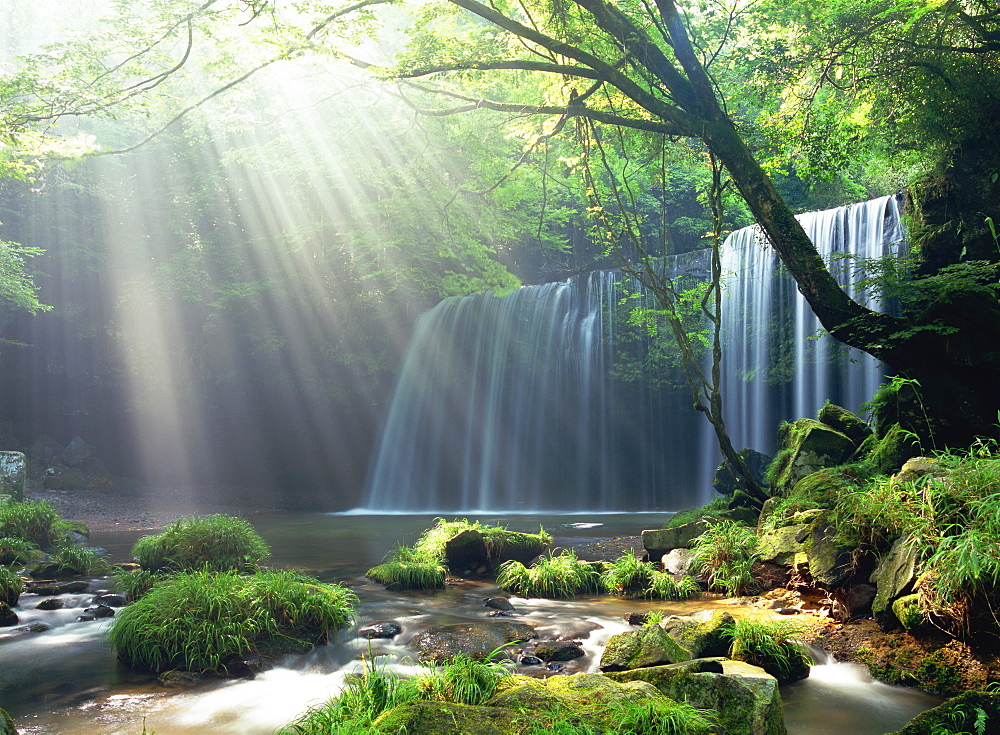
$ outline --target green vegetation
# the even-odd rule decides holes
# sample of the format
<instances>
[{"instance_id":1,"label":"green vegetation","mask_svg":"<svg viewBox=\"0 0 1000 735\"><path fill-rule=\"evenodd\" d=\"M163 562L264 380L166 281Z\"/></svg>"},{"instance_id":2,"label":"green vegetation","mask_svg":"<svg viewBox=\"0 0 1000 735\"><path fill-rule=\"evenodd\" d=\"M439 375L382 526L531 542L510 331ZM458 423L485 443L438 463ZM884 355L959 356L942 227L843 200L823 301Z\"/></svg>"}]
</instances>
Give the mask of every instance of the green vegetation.
<instances>
[{"instance_id":1,"label":"green vegetation","mask_svg":"<svg viewBox=\"0 0 1000 735\"><path fill-rule=\"evenodd\" d=\"M654 598L670 600L688 599L701 593L701 589L694 577L686 576L676 578L664 571L656 568L653 564L641 561L631 552L626 552L616 561L606 566L600 577L601 585L605 591L611 594L627 595L631 594Z\"/></svg>"},{"instance_id":2,"label":"green vegetation","mask_svg":"<svg viewBox=\"0 0 1000 735\"><path fill-rule=\"evenodd\" d=\"M725 626L725 634L732 639L729 655L734 659L744 661L763 668L781 681L799 677L797 672L807 671L812 662L811 656L794 640L803 633L801 626L793 621L778 619L745 619L735 619Z\"/></svg>"},{"instance_id":3,"label":"green vegetation","mask_svg":"<svg viewBox=\"0 0 1000 735\"><path fill-rule=\"evenodd\" d=\"M49 503L40 499L39 501L18 501L0 505L0 537L15 538L30 542L43 549L50 549L60 538L57 523L59 516Z\"/></svg>"},{"instance_id":4,"label":"green vegetation","mask_svg":"<svg viewBox=\"0 0 1000 735\"><path fill-rule=\"evenodd\" d=\"M326 640L329 632L348 625L357 599L352 593L337 585L325 585L295 571L259 571L247 577L234 573L206 570L175 573L157 583L138 601L120 610L111 622L107 635L119 658L129 664L156 671L171 669L223 671L239 657L256 653L268 655L304 651Z\"/></svg>"},{"instance_id":5,"label":"green vegetation","mask_svg":"<svg viewBox=\"0 0 1000 735\"><path fill-rule=\"evenodd\" d=\"M108 568L107 563L92 549L84 548L68 543L59 547L51 556L50 561L57 565L58 573L79 576L89 575L98 570L104 570Z\"/></svg>"},{"instance_id":6,"label":"green vegetation","mask_svg":"<svg viewBox=\"0 0 1000 735\"><path fill-rule=\"evenodd\" d=\"M713 525L693 542L692 549L694 553L692 571L699 571L705 575L709 589L731 595L746 594L754 589L756 583L752 573L752 567L756 557L757 536L754 528L737 522L725 520Z\"/></svg>"},{"instance_id":7,"label":"green vegetation","mask_svg":"<svg viewBox=\"0 0 1000 735\"><path fill-rule=\"evenodd\" d=\"M21 578L15 573L7 567L0 566L0 602L4 602L11 607L16 604L19 598L23 585Z\"/></svg>"},{"instance_id":8,"label":"green vegetation","mask_svg":"<svg viewBox=\"0 0 1000 735\"><path fill-rule=\"evenodd\" d=\"M115 588L123 594L129 602L134 602L147 594L157 580L164 577L151 571L139 569L141 570L119 572L115 578Z\"/></svg>"},{"instance_id":9,"label":"green vegetation","mask_svg":"<svg viewBox=\"0 0 1000 735\"><path fill-rule=\"evenodd\" d=\"M22 538L6 536L0 538L0 564L14 564L26 562L33 558L33 553L38 551L37 545L31 541Z\"/></svg>"},{"instance_id":10,"label":"green vegetation","mask_svg":"<svg viewBox=\"0 0 1000 735\"><path fill-rule=\"evenodd\" d=\"M151 571L208 569L219 571L253 571L270 553L267 545L247 521L237 517L218 514L200 518L195 517L179 519L174 525L160 534L140 538L131 551L143 569Z\"/></svg>"},{"instance_id":11,"label":"green vegetation","mask_svg":"<svg viewBox=\"0 0 1000 735\"><path fill-rule=\"evenodd\" d=\"M501 565L497 575L497 585L503 589L508 590L525 597L563 598L599 591L601 583L600 576L594 565L579 559L572 549L564 549L559 554L549 553L539 558L529 567L513 559Z\"/></svg>"},{"instance_id":12,"label":"green vegetation","mask_svg":"<svg viewBox=\"0 0 1000 735\"><path fill-rule=\"evenodd\" d=\"M446 547L450 540L465 531L475 531L481 535L486 551L490 563L509 555L531 555L551 543L551 536L542 529L536 535L510 531L504 527L490 526L466 520L447 521L438 517L433 526L424 531L412 547L400 546L390 554L384 562L366 572L366 576L375 581L386 585L394 584L407 589L433 589L443 587L447 572Z\"/></svg>"}]
</instances>

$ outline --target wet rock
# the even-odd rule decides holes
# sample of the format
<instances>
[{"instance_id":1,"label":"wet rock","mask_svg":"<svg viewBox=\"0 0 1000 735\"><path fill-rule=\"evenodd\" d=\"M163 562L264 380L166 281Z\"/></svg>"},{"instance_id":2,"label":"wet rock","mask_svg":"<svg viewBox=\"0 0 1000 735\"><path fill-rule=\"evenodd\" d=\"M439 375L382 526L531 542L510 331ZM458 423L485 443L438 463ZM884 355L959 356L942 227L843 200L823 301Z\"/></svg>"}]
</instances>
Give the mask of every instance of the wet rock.
<instances>
[{"instance_id":1,"label":"wet rock","mask_svg":"<svg viewBox=\"0 0 1000 735\"><path fill-rule=\"evenodd\" d=\"M44 610L58 610L63 609L65 604L63 600L59 598L47 598L36 604L35 609Z\"/></svg>"},{"instance_id":2,"label":"wet rock","mask_svg":"<svg viewBox=\"0 0 1000 735\"><path fill-rule=\"evenodd\" d=\"M205 675L193 672L181 670L172 670L161 674L157 679L157 683L166 688L193 688L203 683L208 679Z\"/></svg>"},{"instance_id":3,"label":"wet rock","mask_svg":"<svg viewBox=\"0 0 1000 735\"><path fill-rule=\"evenodd\" d=\"M480 531L473 529L465 529L446 542L444 551L448 568L454 573L461 573L469 570L473 570L488 563L489 558L484 538Z\"/></svg>"},{"instance_id":4,"label":"wet rock","mask_svg":"<svg viewBox=\"0 0 1000 735\"><path fill-rule=\"evenodd\" d=\"M575 641L545 641L537 644L534 649L534 654L544 661L548 662L557 661L568 661L585 656L585 652L581 645Z\"/></svg>"},{"instance_id":5,"label":"wet rock","mask_svg":"<svg viewBox=\"0 0 1000 735\"><path fill-rule=\"evenodd\" d=\"M923 735L936 732L994 732L980 729L979 724L988 723L987 728L1000 720L1000 693L993 691L974 691L960 694L931 709L920 714L901 729L888 735Z\"/></svg>"},{"instance_id":6,"label":"wet rock","mask_svg":"<svg viewBox=\"0 0 1000 735\"><path fill-rule=\"evenodd\" d=\"M645 624L649 614L645 612L630 612L623 615L623 619L625 623L631 626L641 626Z\"/></svg>"},{"instance_id":7,"label":"wet rock","mask_svg":"<svg viewBox=\"0 0 1000 735\"><path fill-rule=\"evenodd\" d=\"M9 627L17 625L19 623L19 619L17 615L6 602L0 602L0 627Z\"/></svg>"},{"instance_id":8,"label":"wet rock","mask_svg":"<svg viewBox=\"0 0 1000 735\"><path fill-rule=\"evenodd\" d=\"M94 615L88 614L85 614L77 616L77 622L92 622L97 619Z\"/></svg>"},{"instance_id":9,"label":"wet rock","mask_svg":"<svg viewBox=\"0 0 1000 735\"><path fill-rule=\"evenodd\" d=\"M518 622L493 620L480 622L448 625L429 628L416 634L407 643L418 650L420 660L427 661L441 662L460 654L467 654L474 658L484 659L495 650L513 642L528 640L537 637L534 628L530 625Z\"/></svg>"},{"instance_id":10,"label":"wet rock","mask_svg":"<svg viewBox=\"0 0 1000 735\"><path fill-rule=\"evenodd\" d=\"M503 618L512 617L516 617L516 613L502 610L493 610L486 613L486 616L492 618L505 617Z\"/></svg>"},{"instance_id":11,"label":"wet rock","mask_svg":"<svg viewBox=\"0 0 1000 735\"><path fill-rule=\"evenodd\" d=\"M114 616L115 612L112 608L106 605L97 605L97 606L86 608L84 611L84 615L92 616L94 618L106 618Z\"/></svg>"},{"instance_id":12,"label":"wet rock","mask_svg":"<svg viewBox=\"0 0 1000 735\"><path fill-rule=\"evenodd\" d=\"M14 629L19 632L32 633L39 633L47 631L51 629L50 625L43 623L37 622Z\"/></svg>"},{"instance_id":13,"label":"wet rock","mask_svg":"<svg viewBox=\"0 0 1000 735\"><path fill-rule=\"evenodd\" d=\"M484 600L485 606L491 608L501 611L514 611L515 609L507 597L492 597Z\"/></svg>"},{"instance_id":14,"label":"wet rock","mask_svg":"<svg viewBox=\"0 0 1000 735\"><path fill-rule=\"evenodd\" d=\"M102 605L113 608L119 608L124 607L127 603L126 597L124 595L109 593L108 594L98 595L92 602L92 604Z\"/></svg>"},{"instance_id":15,"label":"wet rock","mask_svg":"<svg viewBox=\"0 0 1000 735\"><path fill-rule=\"evenodd\" d=\"M695 521L664 529L643 530L641 536L643 545L650 559L658 559L668 552L678 548L690 548L694 539L706 531L709 527L708 521L700 519Z\"/></svg>"},{"instance_id":16,"label":"wet rock","mask_svg":"<svg viewBox=\"0 0 1000 735\"><path fill-rule=\"evenodd\" d=\"M76 435L69 443L62 452L61 457L62 461L71 467L78 465L93 456L94 452L92 447L80 437Z\"/></svg>"},{"instance_id":17,"label":"wet rock","mask_svg":"<svg viewBox=\"0 0 1000 735\"><path fill-rule=\"evenodd\" d=\"M363 626L358 629L358 636L367 639L389 639L394 637L402 632L401 626L397 623L393 621L381 621L368 624Z\"/></svg>"},{"instance_id":18,"label":"wet rock","mask_svg":"<svg viewBox=\"0 0 1000 735\"><path fill-rule=\"evenodd\" d=\"M543 661L540 657L528 654L522 654L517 656L517 663L522 665L533 666L541 665Z\"/></svg>"},{"instance_id":19,"label":"wet rock","mask_svg":"<svg viewBox=\"0 0 1000 735\"><path fill-rule=\"evenodd\" d=\"M23 453L15 451L0 451L0 495L8 495L17 501L24 500L24 489L26 477L26 459Z\"/></svg>"},{"instance_id":20,"label":"wet rock","mask_svg":"<svg viewBox=\"0 0 1000 735\"><path fill-rule=\"evenodd\" d=\"M659 691L675 701L685 701L696 707L715 710L720 732L748 735L786 735L777 680L762 669L743 662L717 658L693 660L679 665L654 667L606 674L608 678L614 681L642 681L650 683Z\"/></svg>"}]
</instances>

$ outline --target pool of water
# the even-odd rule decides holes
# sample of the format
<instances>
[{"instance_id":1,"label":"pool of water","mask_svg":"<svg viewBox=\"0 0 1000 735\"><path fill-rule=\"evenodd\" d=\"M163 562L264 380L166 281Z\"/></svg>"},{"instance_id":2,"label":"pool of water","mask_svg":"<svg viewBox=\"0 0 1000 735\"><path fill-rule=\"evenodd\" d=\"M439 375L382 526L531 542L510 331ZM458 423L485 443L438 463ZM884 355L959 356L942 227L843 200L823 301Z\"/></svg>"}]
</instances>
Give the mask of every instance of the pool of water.
<instances>
[{"instance_id":1,"label":"pool of water","mask_svg":"<svg viewBox=\"0 0 1000 735\"><path fill-rule=\"evenodd\" d=\"M165 689L151 677L120 666L102 639L103 622L76 622L91 595L68 596L63 611L34 611L35 596L24 595L17 609L23 624L37 620L53 627L40 634L0 633L0 705L11 713L22 735L77 734L138 735L144 727L161 735L184 735L209 732L224 735L267 735L311 706L337 694L346 676L359 669L362 656L383 655L387 664L406 670L414 653L403 644L413 632L429 625L484 619L484 599L502 593L491 583L467 582L434 592L389 593L364 579L364 572L400 544L411 544L434 516L375 516L340 514L276 514L254 518L254 525L272 547L274 565L306 569L323 580L349 585L359 597L358 623L392 619L403 625L399 643L359 639L354 630L341 631L330 644L305 655L285 657L275 668L250 681L225 681L191 690ZM793 735L833 733L876 735L893 730L940 700L916 692L872 682L859 670L828 663L814 668L812 678L783 688L788 731ZM578 662L582 670L595 670L605 641L626 627L621 617L625 612L666 607L680 615L716 605L713 601L674 603L620 600L602 595L563 601L512 598L522 618L542 631L582 636L587 657ZM505 525L512 530L537 531L540 523L555 537L555 546L568 546L605 538L637 535L641 529L661 526L666 516L653 514L564 516L475 516L474 520ZM124 560L139 533L95 533L91 542L108 550L115 560ZM95 585L108 588L106 580Z\"/></svg>"}]
</instances>

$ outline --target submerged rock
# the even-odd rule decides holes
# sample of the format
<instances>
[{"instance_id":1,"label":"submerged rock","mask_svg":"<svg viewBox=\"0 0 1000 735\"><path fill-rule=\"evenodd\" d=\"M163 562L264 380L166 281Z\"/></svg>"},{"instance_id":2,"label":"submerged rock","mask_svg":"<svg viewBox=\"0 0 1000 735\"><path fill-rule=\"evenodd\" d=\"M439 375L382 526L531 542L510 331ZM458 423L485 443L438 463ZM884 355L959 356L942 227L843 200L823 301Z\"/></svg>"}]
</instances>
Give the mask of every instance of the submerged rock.
<instances>
[{"instance_id":1,"label":"submerged rock","mask_svg":"<svg viewBox=\"0 0 1000 735\"><path fill-rule=\"evenodd\" d=\"M10 608L6 602L0 602L0 627L9 627L17 625L19 623L19 619L16 613Z\"/></svg>"},{"instance_id":2,"label":"submerged rock","mask_svg":"<svg viewBox=\"0 0 1000 735\"><path fill-rule=\"evenodd\" d=\"M371 623L363 626L358 629L358 636L367 639L387 639L392 638L401 633L402 629L400 625L394 621L381 621Z\"/></svg>"}]
</instances>

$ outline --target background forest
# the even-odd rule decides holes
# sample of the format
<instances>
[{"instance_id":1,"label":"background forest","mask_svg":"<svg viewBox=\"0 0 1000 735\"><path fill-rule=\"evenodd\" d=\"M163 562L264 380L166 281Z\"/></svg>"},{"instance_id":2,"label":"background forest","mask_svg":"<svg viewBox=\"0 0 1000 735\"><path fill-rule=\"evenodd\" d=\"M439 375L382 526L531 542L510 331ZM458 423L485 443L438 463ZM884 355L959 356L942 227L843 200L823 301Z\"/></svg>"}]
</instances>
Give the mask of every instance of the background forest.
<instances>
[{"instance_id":1,"label":"background forest","mask_svg":"<svg viewBox=\"0 0 1000 735\"><path fill-rule=\"evenodd\" d=\"M718 155L734 177L725 199L724 230L751 224L780 199L797 213L907 190L915 257L906 282L895 268L882 268L872 286L901 301L907 327L834 316L827 329L924 383L946 386L928 403L948 441L962 441L996 419L996 354L980 349L998 329L996 209L1000 159L995 142L1000 12L989 3L929 0L814 2L519 2L344 3L222 0L73 4L16 1L0 23L0 355L0 444L24 449L47 434L62 446L77 434L96 447L112 472L152 483L233 484L290 488L286 505L325 503L356 504L382 414L417 315L445 297L551 280L705 247L712 227L710 158Z\"/></svg>"}]
</instances>

